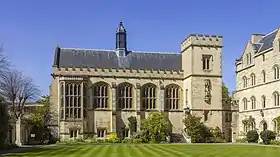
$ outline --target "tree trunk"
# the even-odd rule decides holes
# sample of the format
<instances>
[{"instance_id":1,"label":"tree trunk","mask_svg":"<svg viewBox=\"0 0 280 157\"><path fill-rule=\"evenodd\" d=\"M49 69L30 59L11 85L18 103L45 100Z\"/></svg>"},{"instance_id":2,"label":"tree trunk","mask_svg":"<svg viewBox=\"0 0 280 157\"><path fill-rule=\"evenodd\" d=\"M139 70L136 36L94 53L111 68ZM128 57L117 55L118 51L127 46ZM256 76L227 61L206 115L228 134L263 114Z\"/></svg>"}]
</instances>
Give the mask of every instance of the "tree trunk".
<instances>
[{"instance_id":1,"label":"tree trunk","mask_svg":"<svg viewBox=\"0 0 280 157\"><path fill-rule=\"evenodd\" d=\"M21 137L21 117L19 117L16 122L16 139L15 144L19 146L23 145L22 144Z\"/></svg>"}]
</instances>

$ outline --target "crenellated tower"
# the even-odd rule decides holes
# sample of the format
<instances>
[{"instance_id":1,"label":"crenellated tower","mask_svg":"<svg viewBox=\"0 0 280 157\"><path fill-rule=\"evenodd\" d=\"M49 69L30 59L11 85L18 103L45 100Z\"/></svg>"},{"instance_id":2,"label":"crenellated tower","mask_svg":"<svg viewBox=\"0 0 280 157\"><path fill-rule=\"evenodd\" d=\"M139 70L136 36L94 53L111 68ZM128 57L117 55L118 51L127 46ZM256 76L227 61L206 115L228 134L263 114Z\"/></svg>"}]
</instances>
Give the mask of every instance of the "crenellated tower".
<instances>
[{"instance_id":1,"label":"crenellated tower","mask_svg":"<svg viewBox=\"0 0 280 157\"><path fill-rule=\"evenodd\" d=\"M213 127L219 126L222 130L222 121L222 60L223 36L207 35L196 34L192 34L181 43L182 62L182 68L184 71L184 83L185 97L184 95L185 105L186 109L188 107L192 113L198 115L208 126Z\"/></svg>"}]
</instances>

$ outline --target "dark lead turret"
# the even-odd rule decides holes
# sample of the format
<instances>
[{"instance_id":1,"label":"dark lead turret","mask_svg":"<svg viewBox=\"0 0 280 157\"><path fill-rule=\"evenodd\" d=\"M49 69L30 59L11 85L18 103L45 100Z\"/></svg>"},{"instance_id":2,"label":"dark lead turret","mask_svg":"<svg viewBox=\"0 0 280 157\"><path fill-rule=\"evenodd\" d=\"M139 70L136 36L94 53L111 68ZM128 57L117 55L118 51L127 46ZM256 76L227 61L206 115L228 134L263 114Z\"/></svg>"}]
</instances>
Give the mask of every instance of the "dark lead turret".
<instances>
[{"instance_id":1,"label":"dark lead turret","mask_svg":"<svg viewBox=\"0 0 280 157\"><path fill-rule=\"evenodd\" d=\"M116 50L117 54L121 57L123 57L127 55L127 48L126 35L126 31L123 25L122 20L119 24L119 25L116 32Z\"/></svg>"}]
</instances>

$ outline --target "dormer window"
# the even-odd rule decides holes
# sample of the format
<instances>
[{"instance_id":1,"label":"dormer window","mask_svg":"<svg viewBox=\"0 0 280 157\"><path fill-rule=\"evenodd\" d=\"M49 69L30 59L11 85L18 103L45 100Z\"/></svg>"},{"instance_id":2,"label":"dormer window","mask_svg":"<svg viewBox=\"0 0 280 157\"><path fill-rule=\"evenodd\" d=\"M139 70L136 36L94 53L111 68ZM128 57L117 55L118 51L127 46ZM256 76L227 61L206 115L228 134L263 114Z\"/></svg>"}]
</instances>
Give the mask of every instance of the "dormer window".
<instances>
[{"instance_id":1,"label":"dormer window","mask_svg":"<svg viewBox=\"0 0 280 157\"><path fill-rule=\"evenodd\" d=\"M202 67L203 65L203 70L211 70L211 63L212 55L202 55L202 65L203 63Z\"/></svg>"}]
</instances>

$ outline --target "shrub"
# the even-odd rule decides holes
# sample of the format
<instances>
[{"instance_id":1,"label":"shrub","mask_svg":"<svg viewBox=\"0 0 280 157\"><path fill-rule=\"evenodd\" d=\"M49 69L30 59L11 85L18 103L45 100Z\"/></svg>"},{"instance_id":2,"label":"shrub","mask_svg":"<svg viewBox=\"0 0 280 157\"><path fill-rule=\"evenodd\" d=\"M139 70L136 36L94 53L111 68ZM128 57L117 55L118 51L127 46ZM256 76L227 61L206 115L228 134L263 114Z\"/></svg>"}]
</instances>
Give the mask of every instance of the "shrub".
<instances>
[{"instance_id":1,"label":"shrub","mask_svg":"<svg viewBox=\"0 0 280 157\"><path fill-rule=\"evenodd\" d=\"M138 144L142 143L140 139L133 139L133 144Z\"/></svg>"},{"instance_id":2,"label":"shrub","mask_svg":"<svg viewBox=\"0 0 280 157\"><path fill-rule=\"evenodd\" d=\"M125 144L132 144L133 143L133 139L130 139L126 138L122 140L122 143Z\"/></svg>"},{"instance_id":3,"label":"shrub","mask_svg":"<svg viewBox=\"0 0 280 157\"><path fill-rule=\"evenodd\" d=\"M201 122L201 117L197 117L193 115L188 115L188 117L183 120L183 122L186 128L187 132L187 133L191 138L191 142L194 143L203 143L208 142L209 138L212 137L213 137L213 135L210 131L210 130L205 124ZM217 131L217 137L219 133Z\"/></svg>"},{"instance_id":4,"label":"shrub","mask_svg":"<svg viewBox=\"0 0 280 157\"><path fill-rule=\"evenodd\" d=\"M3 148L7 146L4 145L5 141L6 137L7 137L8 127L8 119L9 119L8 115L7 106L3 103L1 101L1 97L0 100L0 148L3 147Z\"/></svg>"},{"instance_id":5,"label":"shrub","mask_svg":"<svg viewBox=\"0 0 280 157\"><path fill-rule=\"evenodd\" d=\"M129 127L131 135L132 135L136 132L137 128L137 120L135 116L132 116L128 118L129 123Z\"/></svg>"},{"instance_id":6,"label":"shrub","mask_svg":"<svg viewBox=\"0 0 280 157\"><path fill-rule=\"evenodd\" d=\"M247 143L247 141L248 143L247 138L242 138L234 140L238 143Z\"/></svg>"},{"instance_id":7,"label":"shrub","mask_svg":"<svg viewBox=\"0 0 280 157\"><path fill-rule=\"evenodd\" d=\"M109 134L107 142L112 143L118 143L119 141L118 135L116 133L113 133Z\"/></svg>"},{"instance_id":8,"label":"shrub","mask_svg":"<svg viewBox=\"0 0 280 157\"><path fill-rule=\"evenodd\" d=\"M146 141L148 138L146 137L147 134L149 138L153 141L159 142L167 140L166 139L168 126L169 124L169 122L167 118L163 113L155 112L150 112L149 115L149 117L141 121L142 124L141 125L142 129L145 133L146 135L145 135L145 139L142 140Z\"/></svg>"},{"instance_id":9,"label":"shrub","mask_svg":"<svg viewBox=\"0 0 280 157\"><path fill-rule=\"evenodd\" d=\"M278 140L272 140L271 139L270 144L275 145L280 145L280 141Z\"/></svg>"},{"instance_id":10,"label":"shrub","mask_svg":"<svg viewBox=\"0 0 280 157\"><path fill-rule=\"evenodd\" d=\"M276 133L272 131L268 130L264 130L266 131L262 131L260 134L262 141L263 139L264 144L269 144L271 140L275 140L276 136Z\"/></svg>"},{"instance_id":11,"label":"shrub","mask_svg":"<svg viewBox=\"0 0 280 157\"><path fill-rule=\"evenodd\" d=\"M247 141L250 143L258 143L259 136L256 130L250 130L252 131L248 131L246 137L247 137Z\"/></svg>"},{"instance_id":12,"label":"shrub","mask_svg":"<svg viewBox=\"0 0 280 157\"><path fill-rule=\"evenodd\" d=\"M88 144L92 144L97 143L97 142L96 138L88 138L85 140L83 141Z\"/></svg>"}]
</instances>

